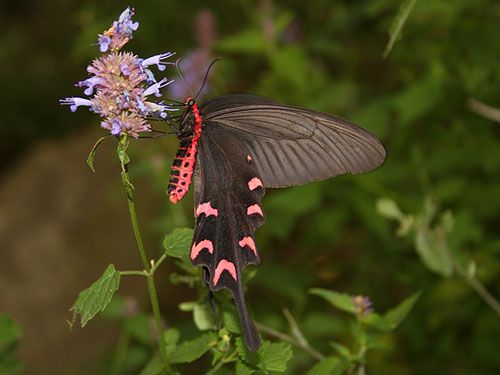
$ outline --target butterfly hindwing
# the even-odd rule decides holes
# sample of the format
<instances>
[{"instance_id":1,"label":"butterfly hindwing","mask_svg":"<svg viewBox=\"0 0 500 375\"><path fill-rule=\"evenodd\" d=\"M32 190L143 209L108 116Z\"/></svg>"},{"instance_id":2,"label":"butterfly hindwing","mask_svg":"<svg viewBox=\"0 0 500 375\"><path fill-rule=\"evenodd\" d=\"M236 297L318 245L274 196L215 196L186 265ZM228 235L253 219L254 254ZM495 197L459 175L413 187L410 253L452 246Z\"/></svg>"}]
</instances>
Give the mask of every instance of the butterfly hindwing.
<instances>
[{"instance_id":1,"label":"butterfly hindwing","mask_svg":"<svg viewBox=\"0 0 500 375\"><path fill-rule=\"evenodd\" d=\"M242 143L220 131L209 122L204 124L205 131L199 142L195 179L195 231L190 254L193 264L204 267L206 274L206 281L211 291L216 291L225 288L229 289L236 303L245 335L247 346L252 349L258 349L259 339L255 327L248 314L243 293L242 273L245 266L259 263L259 256L255 242L254 230L265 221L261 200L265 191L252 156Z\"/></svg>"}]
</instances>

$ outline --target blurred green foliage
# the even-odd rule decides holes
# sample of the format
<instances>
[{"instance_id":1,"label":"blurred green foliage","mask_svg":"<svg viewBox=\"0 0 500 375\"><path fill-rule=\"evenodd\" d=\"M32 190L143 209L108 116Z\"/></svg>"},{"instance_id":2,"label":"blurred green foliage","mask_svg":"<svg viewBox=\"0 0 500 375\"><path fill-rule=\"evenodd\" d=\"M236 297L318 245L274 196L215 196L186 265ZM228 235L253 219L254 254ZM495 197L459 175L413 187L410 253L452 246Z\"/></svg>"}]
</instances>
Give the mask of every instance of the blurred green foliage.
<instances>
[{"instance_id":1,"label":"blurred green foliage","mask_svg":"<svg viewBox=\"0 0 500 375\"><path fill-rule=\"evenodd\" d=\"M383 334L376 340L383 348L366 352L366 370L373 374L496 373L500 368L498 351L500 332L499 317L475 292L450 263L449 254L466 273L473 263L473 275L495 296L500 296L500 221L500 125L473 112L466 106L470 97L498 107L500 88L500 2L492 0L437 2L421 0L412 8L386 59L382 57L390 37L389 32L404 3L386 0L358 1L289 1L285 3L243 0L238 2L152 1L135 4L141 32L129 47L144 57L168 49L182 55L196 47L194 21L198 10L208 9L213 13L218 35L212 55L224 57L217 65L210 86L210 95L232 92L251 92L271 97L281 102L338 114L366 127L381 138L389 153L386 163L375 172L361 176L346 176L297 188L267 192L263 204L269 221L256 232L262 263L248 279L248 299L256 321L285 333L291 328L281 312L287 306L311 346L328 356L316 374L345 366L330 345L334 340L337 352L356 346L356 331L345 321L346 317L307 292L312 287L371 297L376 312L388 310L419 290L423 294L397 331ZM82 110L75 115L57 106L57 99L81 91L68 92L68 85L85 77L85 67L97 51L88 45L127 4L120 2L68 2L49 0L42 3L19 1L0 5L3 17L0 53L3 113L0 142L4 166L40 137L61 136L97 121ZM131 173L150 177L157 195L162 196L175 146L171 139L135 148ZM139 369L152 355L129 322L124 337L136 340L134 345L119 343L113 363L116 369ZM163 218L153 225L164 234L176 227L191 225L192 204L187 196L180 207L167 207ZM304 373L318 362L305 352L294 348L294 358L288 365L288 373ZM183 320L174 324L188 339L196 337L190 310ZM138 160L152 154L164 158L163 170ZM445 230L447 256L434 245ZM185 274L171 277L181 294ZM247 363L237 360L243 374ZM399 228L384 217L398 220ZM177 338L169 342L176 351ZM413 240L397 237L402 233Z\"/></svg>"}]
</instances>

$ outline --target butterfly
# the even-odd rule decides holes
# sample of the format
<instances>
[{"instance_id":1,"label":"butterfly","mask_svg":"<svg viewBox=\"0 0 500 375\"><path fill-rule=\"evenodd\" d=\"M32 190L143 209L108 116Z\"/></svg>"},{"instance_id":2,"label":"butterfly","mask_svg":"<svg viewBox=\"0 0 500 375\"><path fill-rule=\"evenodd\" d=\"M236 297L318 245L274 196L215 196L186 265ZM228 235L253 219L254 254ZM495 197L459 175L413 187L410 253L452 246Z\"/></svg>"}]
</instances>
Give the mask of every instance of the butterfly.
<instances>
[{"instance_id":1,"label":"butterfly","mask_svg":"<svg viewBox=\"0 0 500 375\"><path fill-rule=\"evenodd\" d=\"M194 179L195 213L195 228L190 253L192 264L203 268L204 281L212 293L226 287L231 293L238 311L246 345L252 351L258 350L260 343L258 332L248 312L243 291L242 274L245 266L258 264L260 259L255 239L255 230L265 222L265 216L261 202L267 188L281 188L303 184L344 174L356 174L370 171L381 165L385 158L386 152L380 140L364 129L348 121L326 113L279 104L267 98L243 94L231 94L217 97L200 105L190 96L183 103L185 110L179 122L178 136L180 145L172 166L171 177L167 191L170 200L176 204L186 193Z\"/></svg>"}]
</instances>

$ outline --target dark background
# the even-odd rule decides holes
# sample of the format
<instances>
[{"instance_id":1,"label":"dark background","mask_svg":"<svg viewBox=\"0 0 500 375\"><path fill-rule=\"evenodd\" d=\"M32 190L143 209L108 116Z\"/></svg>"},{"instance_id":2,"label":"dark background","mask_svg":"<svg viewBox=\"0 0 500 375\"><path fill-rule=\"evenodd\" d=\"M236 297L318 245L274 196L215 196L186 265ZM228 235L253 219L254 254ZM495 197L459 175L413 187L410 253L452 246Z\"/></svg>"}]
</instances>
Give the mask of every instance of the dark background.
<instances>
[{"instance_id":1,"label":"dark background","mask_svg":"<svg viewBox=\"0 0 500 375\"><path fill-rule=\"evenodd\" d=\"M347 176L298 188L268 192L263 204L269 221L256 233L263 258L247 294L257 320L278 321L284 305L292 310L314 346L327 349L329 341L348 341L349 334L341 314L306 292L311 286L370 296L377 311L385 311L419 289L424 294L400 328L385 339L385 347L368 356L367 371L377 374L490 374L499 371L500 318L456 274L445 278L428 270L415 251L411 238L396 237L396 226L376 212L376 201L384 196L394 199L406 213L422 213L426 197L433 200L439 212L449 208L454 214L454 230L449 236L450 250L462 265L474 259L478 279L495 295L499 295L500 243L500 125L471 110L470 98L500 107L500 3L492 0L437 2L419 0L404 26L401 37L385 60L382 56L401 2L385 0L361 1L289 1L285 4L268 1L145 1L132 4L121 2L47 0L42 2L6 1L0 5L0 118L0 311L10 314L23 328L20 355L27 373L85 373L105 360L117 341L117 325L106 319L93 321L87 328L69 330L65 318L79 291L88 286L111 261L124 270L139 267L112 143L104 144L96 159L97 174L90 173L84 161L95 140L105 134L94 115L80 109L75 115L57 102L61 97L82 95L72 84L86 77L85 67L97 53L95 39L127 5L135 5L140 28L126 48L145 58L170 49L185 58L186 76L199 86L198 76L214 56L222 56L207 86L207 97L229 92L253 92L289 104L335 113L362 125L381 138L389 154L383 167L365 176ZM150 253L160 252L163 236L177 226L192 226L191 194L173 209L163 194L177 143L174 137L134 142L131 152L139 213ZM159 280L163 311L174 324L190 320L189 314L178 312L177 305L193 292L168 283L168 265ZM130 304L147 308L142 282L127 279L120 294L129 297ZM182 85L175 89L179 100L184 95Z\"/></svg>"}]
</instances>

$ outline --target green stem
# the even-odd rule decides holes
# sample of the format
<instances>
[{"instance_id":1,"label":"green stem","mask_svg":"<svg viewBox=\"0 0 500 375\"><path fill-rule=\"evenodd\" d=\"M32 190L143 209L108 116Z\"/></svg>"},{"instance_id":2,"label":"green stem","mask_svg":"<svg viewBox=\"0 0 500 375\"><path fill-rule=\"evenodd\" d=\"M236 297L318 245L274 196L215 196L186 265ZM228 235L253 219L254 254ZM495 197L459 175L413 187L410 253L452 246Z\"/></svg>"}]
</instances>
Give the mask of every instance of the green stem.
<instances>
[{"instance_id":1,"label":"green stem","mask_svg":"<svg viewBox=\"0 0 500 375\"><path fill-rule=\"evenodd\" d=\"M122 172L121 174L123 186L126 193L130 217L139 253L146 272L148 291L155 320L158 332L159 340L159 347L164 366L167 373L173 373L173 370L170 364L166 350L163 325L162 326L161 316L156 288L153 273L155 269L154 262L148 263L148 262L136 213L132 187L128 173L128 157L126 154L127 140L123 137L118 147L118 156L121 162Z\"/></svg>"},{"instance_id":2,"label":"green stem","mask_svg":"<svg viewBox=\"0 0 500 375\"><path fill-rule=\"evenodd\" d=\"M325 356L321 353L317 351L309 345L305 345L297 340L297 339L291 336L267 326L260 323L256 323L257 328L262 332L270 336L289 343L302 349L309 354L314 358L319 361L325 359Z\"/></svg>"},{"instance_id":3,"label":"green stem","mask_svg":"<svg viewBox=\"0 0 500 375\"><path fill-rule=\"evenodd\" d=\"M222 367L226 364L232 362L236 359L237 355L237 351L235 350L228 356L224 358L223 358L216 363L214 367L204 374L206 375L210 375L214 374Z\"/></svg>"}]
</instances>

